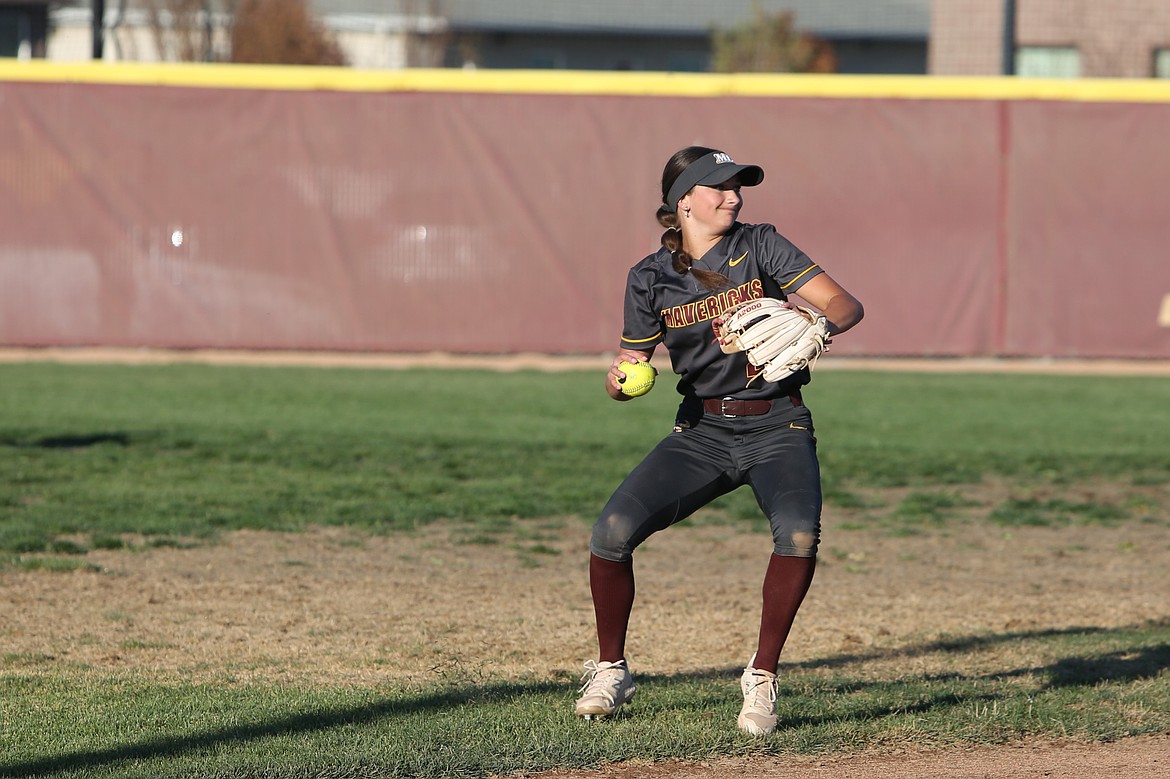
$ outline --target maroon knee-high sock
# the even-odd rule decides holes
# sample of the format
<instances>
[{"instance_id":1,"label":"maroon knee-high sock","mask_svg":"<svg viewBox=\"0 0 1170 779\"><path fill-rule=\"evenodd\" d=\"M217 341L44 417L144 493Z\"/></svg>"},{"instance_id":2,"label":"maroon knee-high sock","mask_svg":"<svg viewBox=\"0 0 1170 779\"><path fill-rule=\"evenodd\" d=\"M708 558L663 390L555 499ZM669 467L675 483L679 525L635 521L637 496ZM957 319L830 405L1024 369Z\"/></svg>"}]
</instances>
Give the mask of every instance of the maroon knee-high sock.
<instances>
[{"instance_id":1,"label":"maroon knee-high sock","mask_svg":"<svg viewBox=\"0 0 1170 779\"><path fill-rule=\"evenodd\" d=\"M758 646L753 667L775 673L780 654L786 641L799 608L810 586L815 570L816 558L787 557L772 554L763 585L763 605Z\"/></svg>"},{"instance_id":2,"label":"maroon knee-high sock","mask_svg":"<svg viewBox=\"0 0 1170 779\"><path fill-rule=\"evenodd\" d=\"M612 562L591 554L589 567L591 592L595 611L600 662L616 662L625 658L625 640L635 594L635 589L632 560L623 562Z\"/></svg>"}]
</instances>

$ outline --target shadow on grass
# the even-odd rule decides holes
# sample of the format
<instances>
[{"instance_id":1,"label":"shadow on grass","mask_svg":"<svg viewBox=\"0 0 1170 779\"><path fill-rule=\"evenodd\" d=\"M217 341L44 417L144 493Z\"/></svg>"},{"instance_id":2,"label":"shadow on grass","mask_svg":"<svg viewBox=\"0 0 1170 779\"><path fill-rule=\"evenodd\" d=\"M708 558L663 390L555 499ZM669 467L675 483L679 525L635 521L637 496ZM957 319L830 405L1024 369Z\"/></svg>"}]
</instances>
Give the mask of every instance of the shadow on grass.
<instances>
[{"instance_id":1,"label":"shadow on grass","mask_svg":"<svg viewBox=\"0 0 1170 779\"><path fill-rule=\"evenodd\" d=\"M179 756L186 752L199 751L272 737L372 722L411 714L442 711L477 702L498 702L523 696L548 694L562 688L556 682L528 684L501 684L458 689L399 700L387 700L366 705L341 708L322 708L254 724L235 726L182 736L154 738L136 743L78 752L0 767L0 777L31 777L52 775L63 771L91 769L123 762Z\"/></svg>"},{"instance_id":2,"label":"shadow on grass","mask_svg":"<svg viewBox=\"0 0 1170 779\"><path fill-rule=\"evenodd\" d=\"M898 659L909 659L938 653L965 653L989 649L996 646L1030 640L1114 635L1137 630L1170 630L1170 617L1142 625L1126 628L1075 627L949 638L897 648L845 653L794 664L787 667L807 670L845 667L875 661ZM1115 662L1109 663L1095 659L1084 661L1084 665L1078 666L1079 658L1055 664L1062 667L1048 667L1022 670L999 675L1021 675L1046 671L1054 676L1053 686L1066 686L1079 683L1081 676L1099 681L1123 680L1155 675L1159 669L1170 667L1166 644L1140 653L1146 660L1136 660L1128 655L1119 655ZM1134 668L1153 669L1153 674L1145 673L1135 677L1124 677L1124 670L1117 676L1096 676L1100 672L1113 672Z\"/></svg>"},{"instance_id":3,"label":"shadow on grass","mask_svg":"<svg viewBox=\"0 0 1170 779\"><path fill-rule=\"evenodd\" d=\"M18 448L70 449L77 449L106 444L112 444L120 446L129 446L132 440L130 434L123 432L99 432L90 434L48 436L32 440L24 440L12 435L0 435L0 445Z\"/></svg>"},{"instance_id":4,"label":"shadow on grass","mask_svg":"<svg viewBox=\"0 0 1170 779\"><path fill-rule=\"evenodd\" d=\"M71 753L0 766L0 777L40 777L67 771L108 768L122 762L174 757L272 737L314 732L422 713L440 713L472 704L503 705L528 697L561 696L572 697L567 684L552 681L535 683L500 683L460 688L356 706L334 708L326 706L262 722L209 730L188 735L152 738L133 743ZM1045 688L1091 687L1104 682L1128 682L1152 678L1170 666L1170 642L1152 646L1083 656L1065 657L1048 665L1004 670L988 676L970 677L959 674L922 679L926 681L1024 677L1030 675L1049 678ZM1122 635L1138 630L1170 626L1164 621L1134 628L1112 629L1090 627L1017 632L995 636L976 636L932 642L913 647L835 656L788 666L807 669L834 667L941 652L975 650L994 644L1082 635ZM922 714L940 707L952 707L975 702L989 702L1002 697L997 693L968 694L942 690L937 694L913 703L876 704L849 714L849 719L866 720L895 715ZM647 683L663 686L736 679L741 669L736 666L692 673L641 677ZM781 730L813 727L842 719L839 713L831 715L803 715L780 722ZM861 682L845 684L852 692L869 684Z\"/></svg>"},{"instance_id":5,"label":"shadow on grass","mask_svg":"<svg viewBox=\"0 0 1170 779\"><path fill-rule=\"evenodd\" d=\"M1119 651L1091 657L1075 657L1065 658L1047 666L997 674L1001 677L1024 675L1049 675L1049 682L1045 685L1046 689L1086 686L1107 682L1129 682L1156 677L1161 671L1170 667L1170 643L1164 643L1133 652Z\"/></svg>"}]
</instances>

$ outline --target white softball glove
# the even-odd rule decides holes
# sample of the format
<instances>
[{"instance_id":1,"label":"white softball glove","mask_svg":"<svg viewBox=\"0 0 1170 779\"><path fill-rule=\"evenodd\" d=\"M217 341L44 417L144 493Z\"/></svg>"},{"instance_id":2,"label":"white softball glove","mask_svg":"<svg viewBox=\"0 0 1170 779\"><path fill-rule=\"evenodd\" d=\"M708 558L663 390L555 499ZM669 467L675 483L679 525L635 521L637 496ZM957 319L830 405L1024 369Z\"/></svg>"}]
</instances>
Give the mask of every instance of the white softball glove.
<instances>
[{"instance_id":1,"label":"white softball glove","mask_svg":"<svg viewBox=\"0 0 1170 779\"><path fill-rule=\"evenodd\" d=\"M804 307L790 307L773 298L762 298L743 302L724 311L713 323L721 348L725 353L746 352L750 364L763 369L761 375L768 381L778 381L806 367L811 369L821 354L828 349L829 340L828 323L823 315Z\"/></svg>"}]
</instances>

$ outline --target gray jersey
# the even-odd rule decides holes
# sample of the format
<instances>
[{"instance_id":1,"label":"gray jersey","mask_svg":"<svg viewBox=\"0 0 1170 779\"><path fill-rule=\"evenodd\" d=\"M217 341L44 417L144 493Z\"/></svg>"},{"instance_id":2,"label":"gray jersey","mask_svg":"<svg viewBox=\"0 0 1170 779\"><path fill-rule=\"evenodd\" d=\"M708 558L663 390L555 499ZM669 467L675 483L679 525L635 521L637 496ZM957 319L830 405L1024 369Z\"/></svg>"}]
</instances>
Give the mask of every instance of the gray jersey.
<instances>
[{"instance_id":1,"label":"gray jersey","mask_svg":"<svg viewBox=\"0 0 1170 779\"><path fill-rule=\"evenodd\" d=\"M716 343L711 321L729 307L749 298L774 297L782 300L823 271L770 224L735 224L719 243L693 265L697 268L715 271L730 278L730 286L716 291L708 290L691 274L681 275L674 270L670 253L664 248L640 261L628 273L621 348L647 350L661 343L668 349L675 372L679 375L678 392L686 397L758 399L783 397L810 380L807 368L775 384L758 377L747 386L758 371L742 353L725 355Z\"/></svg>"}]
</instances>

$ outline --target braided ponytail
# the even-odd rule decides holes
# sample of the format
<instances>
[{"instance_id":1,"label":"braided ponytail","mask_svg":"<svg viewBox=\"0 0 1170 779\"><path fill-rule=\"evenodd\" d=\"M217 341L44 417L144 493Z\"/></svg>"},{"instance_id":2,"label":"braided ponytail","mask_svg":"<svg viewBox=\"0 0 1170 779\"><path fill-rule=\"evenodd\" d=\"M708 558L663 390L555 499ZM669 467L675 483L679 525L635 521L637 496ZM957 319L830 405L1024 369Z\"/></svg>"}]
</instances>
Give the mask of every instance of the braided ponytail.
<instances>
[{"instance_id":1,"label":"braided ponytail","mask_svg":"<svg viewBox=\"0 0 1170 779\"><path fill-rule=\"evenodd\" d=\"M658 223L666 229L661 238L662 246L671 253L674 270L681 275L692 274L707 290L716 290L728 286L731 282L725 275L716 272L693 267L694 259L683 247L682 234L677 212L677 203L671 204L667 202L670 189L683 170L696 160L717 150L692 145L683 149L673 155L664 169L662 180L662 191L663 203L658 209L656 216Z\"/></svg>"}]
</instances>

